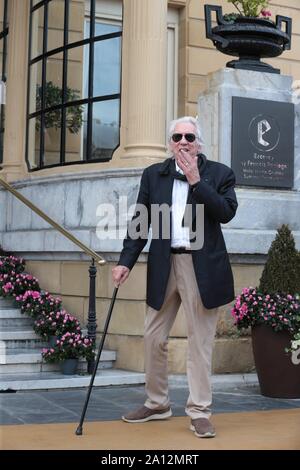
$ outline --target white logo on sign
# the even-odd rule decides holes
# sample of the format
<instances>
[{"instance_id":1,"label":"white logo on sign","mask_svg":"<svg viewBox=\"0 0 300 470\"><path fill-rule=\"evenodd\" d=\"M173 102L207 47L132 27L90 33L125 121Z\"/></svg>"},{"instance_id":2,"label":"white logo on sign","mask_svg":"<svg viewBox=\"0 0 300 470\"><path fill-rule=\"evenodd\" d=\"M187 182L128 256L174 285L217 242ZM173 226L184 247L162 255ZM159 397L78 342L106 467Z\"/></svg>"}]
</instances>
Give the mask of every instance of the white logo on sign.
<instances>
[{"instance_id":1,"label":"white logo on sign","mask_svg":"<svg viewBox=\"0 0 300 470\"><path fill-rule=\"evenodd\" d=\"M293 364L296 365L300 364L300 348L296 349L298 350L292 351L292 355L291 359Z\"/></svg>"},{"instance_id":2,"label":"white logo on sign","mask_svg":"<svg viewBox=\"0 0 300 470\"><path fill-rule=\"evenodd\" d=\"M263 120L258 122L258 143L263 146L268 147L270 144L271 143L267 141L262 137L271 130L271 126L267 120L265 119Z\"/></svg>"},{"instance_id":3,"label":"white logo on sign","mask_svg":"<svg viewBox=\"0 0 300 470\"><path fill-rule=\"evenodd\" d=\"M248 128L248 134L250 141L254 148L262 152L270 152L278 146L280 138L280 127L275 117L266 115L260 114L254 117L251 121Z\"/></svg>"}]
</instances>

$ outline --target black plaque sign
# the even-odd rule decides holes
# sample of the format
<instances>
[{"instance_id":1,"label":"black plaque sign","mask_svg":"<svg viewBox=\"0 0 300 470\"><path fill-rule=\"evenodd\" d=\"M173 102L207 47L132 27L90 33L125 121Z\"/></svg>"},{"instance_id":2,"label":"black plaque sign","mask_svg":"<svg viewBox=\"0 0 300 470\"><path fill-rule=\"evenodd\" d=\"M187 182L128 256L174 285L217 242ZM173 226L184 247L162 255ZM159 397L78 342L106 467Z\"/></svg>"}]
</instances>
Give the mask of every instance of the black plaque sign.
<instances>
[{"instance_id":1,"label":"black plaque sign","mask_svg":"<svg viewBox=\"0 0 300 470\"><path fill-rule=\"evenodd\" d=\"M232 97L232 167L236 176L236 181L238 185L281 188L292 188L294 177L294 105L290 103L244 98Z\"/></svg>"}]
</instances>

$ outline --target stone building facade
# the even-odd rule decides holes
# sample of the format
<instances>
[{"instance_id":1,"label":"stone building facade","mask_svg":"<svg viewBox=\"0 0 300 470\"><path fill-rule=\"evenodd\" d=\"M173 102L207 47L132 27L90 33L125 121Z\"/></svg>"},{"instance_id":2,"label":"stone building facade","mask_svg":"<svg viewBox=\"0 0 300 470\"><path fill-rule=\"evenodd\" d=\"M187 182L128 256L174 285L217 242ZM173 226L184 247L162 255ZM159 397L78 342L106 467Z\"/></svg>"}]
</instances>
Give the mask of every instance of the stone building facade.
<instances>
[{"instance_id":1,"label":"stone building facade","mask_svg":"<svg viewBox=\"0 0 300 470\"><path fill-rule=\"evenodd\" d=\"M166 155L166 130L168 121L178 116L206 113L198 103L198 96L207 90L213 72L224 68L228 58L216 51L212 43L205 38L204 2L199 0L33 0L0 0L0 16L6 4L6 21L2 18L1 52L2 56L2 79L6 84L6 104L1 106L1 139L3 144L0 167L0 176L83 242L105 257L107 264L98 268L97 287L97 316L99 333L103 325L113 288L110 273L122 246L121 237L99 239L97 233L100 219L98 207L102 204L109 204L121 211L120 200L126 198L128 205L134 204L143 167L164 159ZM40 279L41 286L62 298L65 308L86 323L88 307L88 258L77 248L0 187L0 246L25 257L28 270ZM280 223L289 223L299 244L299 184L300 136L296 135L296 160L295 187L290 191L273 192L271 197L284 200L277 212L264 222L270 194L258 189L262 209L249 218L249 206L243 203L244 188L236 188L240 203L238 223L223 229L232 262L237 294L244 287L258 283L269 245ZM145 311L145 275L147 250L144 251L125 286L120 288L107 341L107 347L117 350L117 367L141 371L144 367L143 330ZM215 344L213 364L214 372L246 372L253 368L250 337L238 336L230 317L230 305L222 307ZM272 0L270 6L273 16L277 14L293 17L292 49L278 58L267 61L295 80L300 78L300 4L298 0ZM183 316L181 310L172 330L169 345L170 372L183 372L185 368L186 334ZM226 0L218 0L225 13L233 10ZM299 122L299 100L291 89L291 101L295 95L296 118ZM125 229L126 221L122 216L118 222L118 228Z\"/></svg>"}]
</instances>

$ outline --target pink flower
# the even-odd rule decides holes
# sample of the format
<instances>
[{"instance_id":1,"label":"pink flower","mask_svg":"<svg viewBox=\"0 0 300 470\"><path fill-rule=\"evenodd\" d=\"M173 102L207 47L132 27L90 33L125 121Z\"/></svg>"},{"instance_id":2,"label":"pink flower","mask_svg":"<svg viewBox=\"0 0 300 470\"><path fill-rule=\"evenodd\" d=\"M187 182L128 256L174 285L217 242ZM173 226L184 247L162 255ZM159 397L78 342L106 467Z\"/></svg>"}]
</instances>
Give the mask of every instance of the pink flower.
<instances>
[{"instance_id":1,"label":"pink flower","mask_svg":"<svg viewBox=\"0 0 300 470\"><path fill-rule=\"evenodd\" d=\"M268 17L272 16L271 12L268 10L262 9L261 12L260 12L263 17Z\"/></svg>"},{"instance_id":2,"label":"pink flower","mask_svg":"<svg viewBox=\"0 0 300 470\"><path fill-rule=\"evenodd\" d=\"M246 303L243 303L241 307L241 310L243 314L247 313L248 309L248 307Z\"/></svg>"},{"instance_id":3,"label":"pink flower","mask_svg":"<svg viewBox=\"0 0 300 470\"><path fill-rule=\"evenodd\" d=\"M36 291L33 291L32 294L33 299L36 299L40 297L40 292Z\"/></svg>"}]
</instances>

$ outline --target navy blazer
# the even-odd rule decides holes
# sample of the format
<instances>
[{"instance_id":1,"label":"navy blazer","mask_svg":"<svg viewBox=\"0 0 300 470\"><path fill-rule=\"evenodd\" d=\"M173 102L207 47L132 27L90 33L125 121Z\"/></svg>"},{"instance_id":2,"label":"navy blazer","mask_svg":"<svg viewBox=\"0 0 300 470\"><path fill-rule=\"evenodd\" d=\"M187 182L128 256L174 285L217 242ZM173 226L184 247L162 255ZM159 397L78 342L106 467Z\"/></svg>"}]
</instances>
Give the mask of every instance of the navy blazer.
<instances>
[{"instance_id":1,"label":"navy blazer","mask_svg":"<svg viewBox=\"0 0 300 470\"><path fill-rule=\"evenodd\" d=\"M194 214L197 204L204 204L204 242L202 247L192 251L192 256L196 279L203 304L208 310L231 302L234 298L234 288L232 272L220 224L228 223L234 216L238 205L234 189L235 179L233 171L225 165L208 159L201 153L197 158L201 159L200 172L201 180L189 194L188 201L192 205ZM172 191L174 178L172 172L173 159L169 158L163 162L154 164L145 169L142 175L137 203L145 206L148 217L146 228L146 234L135 239L127 232L118 264L132 269L147 242L147 236L151 221L151 204L163 204L172 205ZM171 239L160 236L156 239L152 239L149 250L147 269L147 304L158 311L163 303L170 271ZM137 210L131 222L141 214Z\"/></svg>"}]
</instances>

